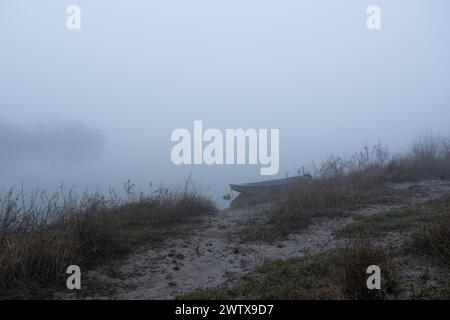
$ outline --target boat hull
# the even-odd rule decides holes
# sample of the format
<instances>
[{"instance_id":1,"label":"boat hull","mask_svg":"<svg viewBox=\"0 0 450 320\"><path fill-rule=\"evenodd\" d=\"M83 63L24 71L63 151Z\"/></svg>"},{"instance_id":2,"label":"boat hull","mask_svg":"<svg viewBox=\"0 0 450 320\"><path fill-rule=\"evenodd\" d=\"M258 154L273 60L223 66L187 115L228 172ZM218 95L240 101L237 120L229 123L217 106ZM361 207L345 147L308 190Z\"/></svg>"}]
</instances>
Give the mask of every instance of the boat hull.
<instances>
[{"instance_id":1,"label":"boat hull","mask_svg":"<svg viewBox=\"0 0 450 320\"><path fill-rule=\"evenodd\" d=\"M294 177L290 178L281 179L266 181L253 183L239 184L230 184L230 188L233 190L243 194L252 195L256 194L269 193L279 191L289 188L299 183L303 183L307 182L311 178L299 177Z\"/></svg>"}]
</instances>

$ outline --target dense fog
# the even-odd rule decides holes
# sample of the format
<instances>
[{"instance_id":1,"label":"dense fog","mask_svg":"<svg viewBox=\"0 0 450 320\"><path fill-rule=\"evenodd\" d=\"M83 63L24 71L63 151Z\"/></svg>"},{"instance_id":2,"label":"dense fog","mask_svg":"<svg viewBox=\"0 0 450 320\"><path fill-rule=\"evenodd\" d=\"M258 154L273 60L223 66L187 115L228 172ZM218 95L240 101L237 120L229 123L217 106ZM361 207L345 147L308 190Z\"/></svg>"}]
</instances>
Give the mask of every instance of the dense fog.
<instances>
[{"instance_id":1,"label":"dense fog","mask_svg":"<svg viewBox=\"0 0 450 320\"><path fill-rule=\"evenodd\" d=\"M128 179L145 191L150 185L181 186L189 175L199 188L216 199L229 190L228 183L254 181L294 175L301 168L322 160L329 154L347 154L380 141L394 151L403 151L415 137L425 132L444 134L450 133L450 29L448 23L449 1L379 1L215 0L55 1L46 0L36 1L0 1L0 190L23 184L28 188L38 186L53 191L60 183L83 190L120 188ZM276 176L260 176L259 165L174 165L171 160L171 134L177 127L193 131L194 120L202 120L205 128L230 129L239 128L280 129L280 170ZM367 30L367 5L378 3L382 11L382 30ZM81 30L68 30L66 7L75 2L81 9Z\"/></svg>"}]
</instances>

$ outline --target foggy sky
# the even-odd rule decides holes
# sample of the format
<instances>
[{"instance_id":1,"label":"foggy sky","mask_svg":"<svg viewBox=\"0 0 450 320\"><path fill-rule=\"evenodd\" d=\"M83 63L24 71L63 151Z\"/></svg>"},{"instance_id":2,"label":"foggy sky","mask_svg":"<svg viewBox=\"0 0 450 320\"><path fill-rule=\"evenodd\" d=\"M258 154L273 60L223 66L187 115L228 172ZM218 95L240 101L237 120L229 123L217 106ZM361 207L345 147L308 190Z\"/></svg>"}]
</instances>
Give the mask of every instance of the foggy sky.
<instances>
[{"instance_id":1,"label":"foggy sky","mask_svg":"<svg viewBox=\"0 0 450 320\"><path fill-rule=\"evenodd\" d=\"M0 188L23 179L30 184L57 185L61 180L84 187L109 186L131 179L141 186L150 182L181 183L191 170L194 179L212 193L226 191L228 183L260 179L259 166L175 167L170 160L170 133L177 128L192 128L194 120L202 120L207 128L280 128L280 176L322 159L329 153L343 154L356 151L364 144L380 141L394 150L403 150L414 137L423 132L448 133L450 128L450 35L449 2L445 0L424 1L420 0L347 0L309 1L287 0L134 0L14 1L0 0L0 118L5 124L12 123L21 128L30 128L49 123L77 123L104 136L103 150L100 157L91 154L99 140L83 130L71 133L78 150L55 166L48 159L36 157L32 163L25 161L0 172ZM1 161L19 160L42 148L34 144L36 139L58 154L66 154L75 150L56 151L66 146L56 142L49 131L36 135L0 125L3 144L8 144L12 154L0 156ZM366 8L373 3L382 8L382 30L373 32L366 29ZM82 14L81 31L66 30L66 7L70 4L80 5ZM84 154L82 162L71 163L74 154Z\"/></svg>"}]
</instances>

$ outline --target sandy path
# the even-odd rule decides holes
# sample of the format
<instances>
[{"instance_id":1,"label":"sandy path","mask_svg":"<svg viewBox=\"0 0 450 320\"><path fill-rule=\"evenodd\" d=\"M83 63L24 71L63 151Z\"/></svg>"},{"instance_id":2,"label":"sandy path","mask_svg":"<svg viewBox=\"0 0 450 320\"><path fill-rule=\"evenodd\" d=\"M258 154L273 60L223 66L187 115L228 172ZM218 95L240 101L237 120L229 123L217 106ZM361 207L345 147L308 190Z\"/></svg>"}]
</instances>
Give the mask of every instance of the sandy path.
<instances>
[{"instance_id":1,"label":"sandy path","mask_svg":"<svg viewBox=\"0 0 450 320\"><path fill-rule=\"evenodd\" d=\"M189 235L181 238L167 240L159 248L142 248L124 261L118 261L110 267L114 272L107 272L105 268L89 272L86 276L89 282L101 283L100 290L86 298L105 299L171 299L181 293L185 293L200 289L230 285L236 280L253 271L256 267L269 260L298 257L308 253L315 253L336 247L342 240L335 239L333 232L352 222L353 218L316 218L313 224L301 232L289 235L287 239L269 244L265 243L244 243L235 235L235 231L249 219L261 217L270 208L260 207L251 209L228 209L204 218L204 224ZM432 198L450 192L450 183L442 181L427 181L415 184L391 184L389 188L413 190L410 197L403 199L402 203L391 205L369 206L356 213L368 215L402 206L412 206ZM382 242L399 245L403 235L393 233L387 236Z\"/></svg>"}]
</instances>

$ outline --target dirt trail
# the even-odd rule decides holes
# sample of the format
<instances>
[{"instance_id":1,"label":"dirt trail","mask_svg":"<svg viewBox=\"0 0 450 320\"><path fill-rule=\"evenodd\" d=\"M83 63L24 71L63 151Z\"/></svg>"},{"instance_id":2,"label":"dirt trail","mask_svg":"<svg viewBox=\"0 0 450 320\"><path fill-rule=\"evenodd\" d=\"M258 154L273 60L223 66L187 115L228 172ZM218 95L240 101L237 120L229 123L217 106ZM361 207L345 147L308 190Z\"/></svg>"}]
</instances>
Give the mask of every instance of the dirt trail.
<instances>
[{"instance_id":1,"label":"dirt trail","mask_svg":"<svg viewBox=\"0 0 450 320\"><path fill-rule=\"evenodd\" d=\"M171 299L179 294L201 289L229 285L238 279L253 271L256 267L269 260L303 256L307 253L315 253L336 247L342 240L335 239L333 232L352 222L352 217L340 218L323 217L314 219L314 223L300 233L291 234L284 240L271 243L247 243L240 240L235 231L250 219L260 218L271 208L266 205L248 209L228 209L204 218L204 224L189 235L176 239L167 240L157 248L144 248L128 257L125 261L118 261L110 267L113 273L103 268L88 272L86 281L100 284L101 292L91 294L88 298L103 299ZM403 199L398 204L368 206L355 213L368 215L404 206L414 206L427 200L450 192L450 182L434 180L413 184L392 184L387 187L394 189L408 189L410 196ZM399 245L403 235L393 233L384 238L383 242Z\"/></svg>"}]
</instances>

